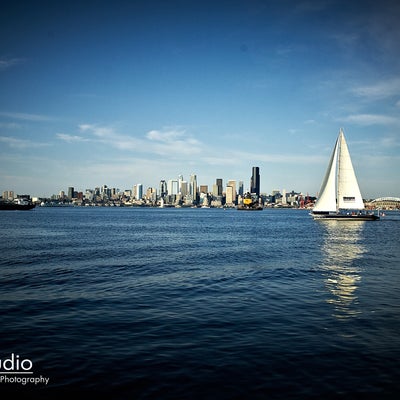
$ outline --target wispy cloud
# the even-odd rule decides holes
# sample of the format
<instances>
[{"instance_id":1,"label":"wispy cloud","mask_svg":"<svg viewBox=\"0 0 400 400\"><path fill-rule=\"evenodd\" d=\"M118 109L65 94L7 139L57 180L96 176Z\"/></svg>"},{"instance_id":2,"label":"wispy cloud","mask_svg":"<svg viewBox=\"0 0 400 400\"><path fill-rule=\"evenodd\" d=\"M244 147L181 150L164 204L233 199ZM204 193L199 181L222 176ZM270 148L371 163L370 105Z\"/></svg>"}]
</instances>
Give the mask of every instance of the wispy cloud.
<instances>
[{"instance_id":1,"label":"wispy cloud","mask_svg":"<svg viewBox=\"0 0 400 400\"><path fill-rule=\"evenodd\" d=\"M21 58L13 58L1 57L0 60L0 71L2 71L25 62L25 59Z\"/></svg>"},{"instance_id":2,"label":"wispy cloud","mask_svg":"<svg viewBox=\"0 0 400 400\"><path fill-rule=\"evenodd\" d=\"M146 134L146 138L153 142L151 145L152 149L158 154L167 155L169 154L174 155L190 155L199 154L203 151L204 145L191 135L184 130L180 129L167 129L163 130L152 130Z\"/></svg>"},{"instance_id":3,"label":"wispy cloud","mask_svg":"<svg viewBox=\"0 0 400 400\"><path fill-rule=\"evenodd\" d=\"M21 128L21 124L13 122L9 122L5 123L0 123L0 128L11 129L17 129Z\"/></svg>"},{"instance_id":4,"label":"wispy cloud","mask_svg":"<svg viewBox=\"0 0 400 400\"><path fill-rule=\"evenodd\" d=\"M96 125L94 124L81 124L78 129L82 132L87 132L101 138L114 138L118 136L119 138L120 134L119 136L112 127Z\"/></svg>"},{"instance_id":5,"label":"wispy cloud","mask_svg":"<svg viewBox=\"0 0 400 400\"><path fill-rule=\"evenodd\" d=\"M400 123L400 119L393 117L384 115L372 114L353 114L355 115L350 115L346 117L339 119L340 121L345 122L353 123L359 125L365 126L376 125L395 125Z\"/></svg>"},{"instance_id":6,"label":"wispy cloud","mask_svg":"<svg viewBox=\"0 0 400 400\"><path fill-rule=\"evenodd\" d=\"M198 154L203 150L204 145L192 135L188 133L185 129L179 128L167 128L159 130L152 130L140 137L119 133L114 127L91 124L81 124L78 128L81 133L92 135L97 142L105 144L120 150L130 151L134 150L140 153L151 153L170 157L174 157L178 156L183 157L194 154ZM83 137L79 136L68 135L58 138L68 141L82 141Z\"/></svg>"},{"instance_id":7,"label":"wispy cloud","mask_svg":"<svg viewBox=\"0 0 400 400\"><path fill-rule=\"evenodd\" d=\"M175 130L170 130L163 131L157 130L153 130L149 131L146 135L147 138L153 141L166 142L172 142L181 138L185 135L185 131L183 130Z\"/></svg>"},{"instance_id":8,"label":"wispy cloud","mask_svg":"<svg viewBox=\"0 0 400 400\"><path fill-rule=\"evenodd\" d=\"M381 100L393 96L400 96L400 78L395 78L387 80L378 82L372 85L366 85L354 87L351 90L355 95L369 100Z\"/></svg>"},{"instance_id":9,"label":"wispy cloud","mask_svg":"<svg viewBox=\"0 0 400 400\"><path fill-rule=\"evenodd\" d=\"M36 148L48 146L51 144L45 143L33 142L33 141L25 139L20 139L7 136L0 136L0 142L5 144L12 148L24 149L27 148Z\"/></svg>"},{"instance_id":10,"label":"wispy cloud","mask_svg":"<svg viewBox=\"0 0 400 400\"><path fill-rule=\"evenodd\" d=\"M400 146L400 142L398 138L394 137L383 137L380 142L383 147L391 148Z\"/></svg>"},{"instance_id":11,"label":"wispy cloud","mask_svg":"<svg viewBox=\"0 0 400 400\"><path fill-rule=\"evenodd\" d=\"M76 142L86 142L90 141L90 139L80 136L76 135L72 135L60 133L56 134L56 135L59 139L69 143Z\"/></svg>"},{"instance_id":12,"label":"wispy cloud","mask_svg":"<svg viewBox=\"0 0 400 400\"><path fill-rule=\"evenodd\" d=\"M133 137L128 135L124 135L117 132L113 127L109 126L105 126L93 124L82 124L78 127L81 133L89 134L95 137L97 142L102 143L117 149L122 150L140 150L142 142L142 140Z\"/></svg>"},{"instance_id":13,"label":"wispy cloud","mask_svg":"<svg viewBox=\"0 0 400 400\"><path fill-rule=\"evenodd\" d=\"M11 119L22 120L35 122L36 120L37 122L44 121L49 121L53 119L53 118L47 116L36 114L23 113L11 112L0 112L0 117L5 117Z\"/></svg>"}]
</instances>

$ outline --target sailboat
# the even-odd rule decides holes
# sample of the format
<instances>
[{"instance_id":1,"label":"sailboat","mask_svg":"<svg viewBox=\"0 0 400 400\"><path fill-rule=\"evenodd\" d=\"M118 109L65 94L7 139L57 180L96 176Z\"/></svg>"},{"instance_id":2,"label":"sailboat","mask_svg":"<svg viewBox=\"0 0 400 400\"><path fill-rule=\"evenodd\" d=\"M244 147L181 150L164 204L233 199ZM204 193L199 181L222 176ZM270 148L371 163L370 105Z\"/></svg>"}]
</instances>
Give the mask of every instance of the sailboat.
<instances>
[{"instance_id":1,"label":"sailboat","mask_svg":"<svg viewBox=\"0 0 400 400\"><path fill-rule=\"evenodd\" d=\"M354 171L345 137L341 128L321 187L319 196L315 205L311 213L314 219L356 220L378 220L379 216L366 212L356 176Z\"/></svg>"}]
</instances>

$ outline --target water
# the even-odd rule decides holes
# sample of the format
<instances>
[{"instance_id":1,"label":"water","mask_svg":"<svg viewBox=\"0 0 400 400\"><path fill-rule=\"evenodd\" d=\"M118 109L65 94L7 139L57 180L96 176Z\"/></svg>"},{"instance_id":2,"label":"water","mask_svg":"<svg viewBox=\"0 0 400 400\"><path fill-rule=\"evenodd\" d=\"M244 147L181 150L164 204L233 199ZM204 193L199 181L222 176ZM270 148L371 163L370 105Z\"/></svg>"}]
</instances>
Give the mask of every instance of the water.
<instances>
[{"instance_id":1,"label":"water","mask_svg":"<svg viewBox=\"0 0 400 400\"><path fill-rule=\"evenodd\" d=\"M13 354L33 362L34 377L49 377L49 384L0 383L1 393L53 398L61 393L75 395L104 395L114 399L184 399L188 398L211 399L389 398L400 391L400 245L400 215L394 211L378 222L315 221L303 210L266 210L258 212L212 209L82 208L38 208L28 212L0 212L0 255L0 360Z\"/></svg>"}]
</instances>

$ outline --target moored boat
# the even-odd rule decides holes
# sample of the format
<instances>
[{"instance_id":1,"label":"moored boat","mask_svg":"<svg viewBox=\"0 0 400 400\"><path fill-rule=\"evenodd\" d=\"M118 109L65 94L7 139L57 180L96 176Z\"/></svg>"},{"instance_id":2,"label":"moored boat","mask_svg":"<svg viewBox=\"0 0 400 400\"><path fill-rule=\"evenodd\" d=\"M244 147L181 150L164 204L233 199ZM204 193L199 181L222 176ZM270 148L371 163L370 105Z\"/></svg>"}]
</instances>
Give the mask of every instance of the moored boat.
<instances>
[{"instance_id":1,"label":"moored boat","mask_svg":"<svg viewBox=\"0 0 400 400\"><path fill-rule=\"evenodd\" d=\"M18 198L13 201L0 201L0 210L30 210L36 207L35 203L33 203L27 200Z\"/></svg>"},{"instance_id":2,"label":"moored boat","mask_svg":"<svg viewBox=\"0 0 400 400\"><path fill-rule=\"evenodd\" d=\"M252 198L251 194L247 192L244 196L243 200L243 204L241 204L237 206L237 210L252 211L259 211L263 210L263 207Z\"/></svg>"}]
</instances>

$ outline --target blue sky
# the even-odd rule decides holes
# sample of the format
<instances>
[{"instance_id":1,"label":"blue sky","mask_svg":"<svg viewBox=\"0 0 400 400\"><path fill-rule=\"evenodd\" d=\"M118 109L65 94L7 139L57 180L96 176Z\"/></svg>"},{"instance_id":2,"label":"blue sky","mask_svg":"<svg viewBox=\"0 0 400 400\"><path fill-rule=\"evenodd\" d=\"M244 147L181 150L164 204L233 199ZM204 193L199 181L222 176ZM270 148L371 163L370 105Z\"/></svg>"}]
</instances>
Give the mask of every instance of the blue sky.
<instances>
[{"instance_id":1,"label":"blue sky","mask_svg":"<svg viewBox=\"0 0 400 400\"><path fill-rule=\"evenodd\" d=\"M275 189L295 190L314 195L318 192L339 128L343 126L363 197L400 196L400 4L396 1L234 1L83 1L77 2L39 1L6 2L0 14L0 191L11 190L36 196L49 196L73 185L78 191L105 185L128 190L137 183L158 188L160 180L177 178L181 173L187 181L194 172L200 184L212 185L216 178L242 180L248 189L252 166L260 166L261 191L269 193Z\"/></svg>"}]
</instances>

